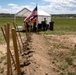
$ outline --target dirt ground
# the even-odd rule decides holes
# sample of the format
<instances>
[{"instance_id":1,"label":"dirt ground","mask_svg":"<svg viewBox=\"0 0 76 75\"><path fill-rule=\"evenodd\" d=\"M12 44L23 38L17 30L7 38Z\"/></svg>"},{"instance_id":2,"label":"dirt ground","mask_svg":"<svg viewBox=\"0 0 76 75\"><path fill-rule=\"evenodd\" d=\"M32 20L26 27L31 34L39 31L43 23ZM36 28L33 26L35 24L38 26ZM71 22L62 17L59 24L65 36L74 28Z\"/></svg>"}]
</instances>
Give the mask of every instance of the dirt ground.
<instances>
[{"instance_id":1,"label":"dirt ground","mask_svg":"<svg viewBox=\"0 0 76 75\"><path fill-rule=\"evenodd\" d=\"M31 37L28 43L25 40L24 45L24 50L23 48L24 53L20 55L22 56L18 58L20 58L20 63L22 74L23 75L76 75L76 35L49 35L35 34L31 34ZM0 75L7 75L3 72L7 72L5 71L6 67L6 44L2 44L4 45L0 45ZM23 63L24 62L26 63Z\"/></svg>"}]
</instances>

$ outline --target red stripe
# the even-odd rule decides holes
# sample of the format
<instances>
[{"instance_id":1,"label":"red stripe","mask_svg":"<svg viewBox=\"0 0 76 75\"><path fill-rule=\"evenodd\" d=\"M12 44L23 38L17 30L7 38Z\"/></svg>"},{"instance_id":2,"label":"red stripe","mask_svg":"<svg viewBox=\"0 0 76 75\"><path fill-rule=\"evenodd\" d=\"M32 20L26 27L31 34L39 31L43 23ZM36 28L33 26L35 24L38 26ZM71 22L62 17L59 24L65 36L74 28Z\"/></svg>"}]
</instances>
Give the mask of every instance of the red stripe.
<instances>
[{"instance_id":1,"label":"red stripe","mask_svg":"<svg viewBox=\"0 0 76 75\"><path fill-rule=\"evenodd\" d=\"M37 18L36 20L37 17L35 18L31 21L30 20L31 18L37 15L37 7L30 13L32 14L28 14L30 15L25 18L27 19L24 19L24 22L32 22L36 22Z\"/></svg>"},{"instance_id":2,"label":"red stripe","mask_svg":"<svg viewBox=\"0 0 76 75\"><path fill-rule=\"evenodd\" d=\"M32 22L36 22L37 21L37 17L33 19Z\"/></svg>"}]
</instances>

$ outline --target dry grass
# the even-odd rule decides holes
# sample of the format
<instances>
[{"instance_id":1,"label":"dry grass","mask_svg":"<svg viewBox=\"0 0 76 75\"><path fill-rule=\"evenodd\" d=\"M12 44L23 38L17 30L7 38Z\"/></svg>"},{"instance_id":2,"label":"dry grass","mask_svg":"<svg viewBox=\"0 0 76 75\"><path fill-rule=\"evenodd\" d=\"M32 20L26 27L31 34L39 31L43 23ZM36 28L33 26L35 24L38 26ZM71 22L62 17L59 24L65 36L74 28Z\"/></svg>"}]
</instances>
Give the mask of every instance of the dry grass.
<instances>
[{"instance_id":1,"label":"dry grass","mask_svg":"<svg viewBox=\"0 0 76 75\"><path fill-rule=\"evenodd\" d=\"M62 36L55 35L57 36L53 35L49 35L51 36L46 35L45 37L49 43L50 45L50 49L48 53L50 55L51 65L52 65L55 67L52 69L58 73L58 75L75 75L76 73L76 40L75 42L76 36L74 35L60 35Z\"/></svg>"}]
</instances>

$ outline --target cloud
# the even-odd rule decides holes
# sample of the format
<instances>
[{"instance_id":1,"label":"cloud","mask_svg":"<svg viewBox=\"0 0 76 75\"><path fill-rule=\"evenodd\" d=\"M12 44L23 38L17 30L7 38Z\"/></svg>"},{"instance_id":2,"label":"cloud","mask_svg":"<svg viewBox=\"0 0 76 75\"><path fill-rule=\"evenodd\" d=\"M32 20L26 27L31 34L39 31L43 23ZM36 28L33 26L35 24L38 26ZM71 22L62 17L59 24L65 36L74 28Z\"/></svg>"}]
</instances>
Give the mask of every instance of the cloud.
<instances>
[{"instance_id":1,"label":"cloud","mask_svg":"<svg viewBox=\"0 0 76 75\"><path fill-rule=\"evenodd\" d=\"M76 14L76 0L43 0L43 1L39 3L39 9L43 9L45 11L50 14L74 14L72 13ZM23 9L25 7L32 10L35 6L37 4L33 2L32 3L31 1L29 5L19 6L18 4L10 3L6 6L8 7L6 8L0 6L0 13L4 12L7 13L16 13Z\"/></svg>"},{"instance_id":2,"label":"cloud","mask_svg":"<svg viewBox=\"0 0 76 75\"><path fill-rule=\"evenodd\" d=\"M9 11L9 10L4 8L0 6L0 13L4 13L4 12L8 13Z\"/></svg>"},{"instance_id":3,"label":"cloud","mask_svg":"<svg viewBox=\"0 0 76 75\"><path fill-rule=\"evenodd\" d=\"M62 7L63 6L72 7L76 7L76 0L44 0L45 2L49 2L51 4L48 4L55 7L58 6Z\"/></svg>"},{"instance_id":4,"label":"cloud","mask_svg":"<svg viewBox=\"0 0 76 75\"><path fill-rule=\"evenodd\" d=\"M8 6L17 7L18 5L17 4L9 3Z\"/></svg>"},{"instance_id":5,"label":"cloud","mask_svg":"<svg viewBox=\"0 0 76 75\"><path fill-rule=\"evenodd\" d=\"M71 13L76 13L76 0L44 0L45 3L46 1L46 6L44 5L43 7L41 4L41 8L45 10L49 13L54 14L59 13L57 14L64 13L62 14Z\"/></svg>"},{"instance_id":6,"label":"cloud","mask_svg":"<svg viewBox=\"0 0 76 75\"><path fill-rule=\"evenodd\" d=\"M34 2L29 3L35 5L37 4Z\"/></svg>"},{"instance_id":7,"label":"cloud","mask_svg":"<svg viewBox=\"0 0 76 75\"><path fill-rule=\"evenodd\" d=\"M6 7L8 8L1 7L0 5L0 13L16 13L17 11L18 9L19 11L18 5L11 3L9 3ZM16 11L16 9L17 9L17 10Z\"/></svg>"},{"instance_id":8,"label":"cloud","mask_svg":"<svg viewBox=\"0 0 76 75\"><path fill-rule=\"evenodd\" d=\"M26 8L31 9L31 6L26 5L24 6L20 6L16 4L10 3L7 5L7 8L4 8L0 6L0 13L16 13L20 11L21 10L26 7Z\"/></svg>"}]
</instances>

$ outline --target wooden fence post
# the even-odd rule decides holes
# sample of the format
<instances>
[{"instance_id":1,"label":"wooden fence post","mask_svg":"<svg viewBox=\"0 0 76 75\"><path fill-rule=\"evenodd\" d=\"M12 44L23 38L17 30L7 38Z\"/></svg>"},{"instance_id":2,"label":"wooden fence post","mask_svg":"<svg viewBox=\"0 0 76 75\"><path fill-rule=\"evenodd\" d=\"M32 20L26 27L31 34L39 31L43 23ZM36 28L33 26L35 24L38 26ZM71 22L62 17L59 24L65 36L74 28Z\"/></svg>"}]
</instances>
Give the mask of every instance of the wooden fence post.
<instances>
[{"instance_id":1,"label":"wooden fence post","mask_svg":"<svg viewBox=\"0 0 76 75\"><path fill-rule=\"evenodd\" d=\"M17 30L13 29L10 31L12 32L12 36L14 49L15 58L16 62L17 70L17 75L21 75L20 65L18 52L17 41L17 40L16 36L17 38L16 31Z\"/></svg>"},{"instance_id":2,"label":"wooden fence post","mask_svg":"<svg viewBox=\"0 0 76 75\"><path fill-rule=\"evenodd\" d=\"M23 45L23 43L20 32L18 32L22 45ZM18 25L16 23L17 30L19 31Z\"/></svg>"},{"instance_id":3,"label":"wooden fence post","mask_svg":"<svg viewBox=\"0 0 76 75\"><path fill-rule=\"evenodd\" d=\"M25 22L24 24L26 32L26 40L28 40L28 30L27 26L28 26Z\"/></svg>"},{"instance_id":4,"label":"wooden fence post","mask_svg":"<svg viewBox=\"0 0 76 75\"><path fill-rule=\"evenodd\" d=\"M8 24L5 26L6 28L5 32L6 31L5 33L6 35L7 47L7 75L11 75L12 73L11 63L10 50L10 35L9 37L10 33L9 26L11 25Z\"/></svg>"},{"instance_id":5,"label":"wooden fence post","mask_svg":"<svg viewBox=\"0 0 76 75\"><path fill-rule=\"evenodd\" d=\"M18 33L22 44L23 46L23 43L20 32L19 31L18 25L14 23L13 22L14 28L18 30Z\"/></svg>"},{"instance_id":6,"label":"wooden fence post","mask_svg":"<svg viewBox=\"0 0 76 75\"><path fill-rule=\"evenodd\" d=\"M6 32L7 28L5 23L4 27L4 31L5 35L6 38L6 34L7 30ZM7 40L6 39L6 41L7 41Z\"/></svg>"},{"instance_id":7,"label":"wooden fence post","mask_svg":"<svg viewBox=\"0 0 76 75\"><path fill-rule=\"evenodd\" d=\"M4 31L2 27L1 26L1 30L3 34L5 41L6 41L6 36ZM8 42L6 42L6 43L7 43Z\"/></svg>"},{"instance_id":8,"label":"wooden fence post","mask_svg":"<svg viewBox=\"0 0 76 75\"><path fill-rule=\"evenodd\" d=\"M2 32L5 40L7 44L6 36L4 31L2 27L1 28ZM16 70L16 67L14 59L12 55L11 51L9 51L13 62L15 67Z\"/></svg>"},{"instance_id":9,"label":"wooden fence post","mask_svg":"<svg viewBox=\"0 0 76 75\"><path fill-rule=\"evenodd\" d=\"M20 49L20 53L22 53L21 48L21 46L19 40L17 33L16 32L18 44ZM14 22L13 25L16 31L16 27Z\"/></svg>"}]
</instances>

